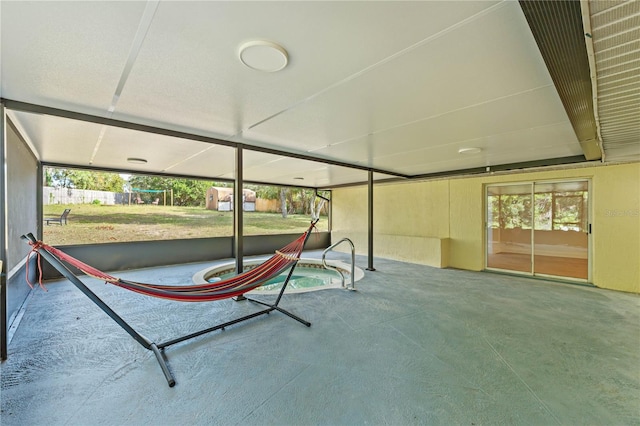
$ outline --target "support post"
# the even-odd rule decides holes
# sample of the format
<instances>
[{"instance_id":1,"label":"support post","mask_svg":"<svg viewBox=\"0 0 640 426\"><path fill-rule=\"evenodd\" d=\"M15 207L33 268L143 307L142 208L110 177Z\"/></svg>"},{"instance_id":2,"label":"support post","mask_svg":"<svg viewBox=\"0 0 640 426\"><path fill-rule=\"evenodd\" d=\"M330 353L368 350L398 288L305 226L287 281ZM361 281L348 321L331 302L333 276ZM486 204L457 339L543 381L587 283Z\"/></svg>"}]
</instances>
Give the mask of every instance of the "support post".
<instances>
[{"instance_id":1,"label":"support post","mask_svg":"<svg viewBox=\"0 0 640 426\"><path fill-rule=\"evenodd\" d=\"M8 353L8 321L7 314L8 310L7 301L7 276L6 271L8 267L6 256L8 252L7 237L8 228L7 219L7 202L6 147L6 113L4 103L0 103L0 359L3 361L7 359Z\"/></svg>"},{"instance_id":2,"label":"support post","mask_svg":"<svg viewBox=\"0 0 640 426\"><path fill-rule=\"evenodd\" d=\"M373 263L373 256L374 251L373 242L374 233L373 228L373 205L374 207L373 198L373 171L369 169L368 174L368 266L365 270L371 271L375 271Z\"/></svg>"},{"instance_id":3,"label":"support post","mask_svg":"<svg viewBox=\"0 0 640 426\"><path fill-rule=\"evenodd\" d=\"M37 182L36 191L37 201L37 212L38 222L36 230L36 234L39 240L43 239L43 222L42 218L44 218L43 194L44 192L43 188L44 184L44 168L41 162L38 160L37 171Z\"/></svg>"},{"instance_id":4,"label":"support post","mask_svg":"<svg viewBox=\"0 0 640 426\"><path fill-rule=\"evenodd\" d=\"M234 254L236 261L236 274L241 274L243 271L243 149L241 144L236 147L235 177L233 203L234 225ZM232 298L236 301L241 301L247 299L242 295Z\"/></svg>"}]
</instances>

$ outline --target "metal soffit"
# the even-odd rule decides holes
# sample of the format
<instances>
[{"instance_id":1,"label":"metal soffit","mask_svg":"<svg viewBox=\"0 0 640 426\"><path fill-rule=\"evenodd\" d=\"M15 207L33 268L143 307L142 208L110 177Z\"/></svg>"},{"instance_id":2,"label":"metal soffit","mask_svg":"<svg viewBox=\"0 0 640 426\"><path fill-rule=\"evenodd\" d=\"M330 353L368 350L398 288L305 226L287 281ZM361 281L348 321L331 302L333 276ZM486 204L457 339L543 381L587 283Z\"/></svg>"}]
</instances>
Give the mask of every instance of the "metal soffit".
<instances>
[{"instance_id":1,"label":"metal soffit","mask_svg":"<svg viewBox=\"0 0 640 426\"><path fill-rule=\"evenodd\" d=\"M585 4L588 8L590 31L587 37L592 44L596 92L595 100L601 134L604 145L606 159L612 161L640 161L640 1L590 1Z\"/></svg>"}]
</instances>

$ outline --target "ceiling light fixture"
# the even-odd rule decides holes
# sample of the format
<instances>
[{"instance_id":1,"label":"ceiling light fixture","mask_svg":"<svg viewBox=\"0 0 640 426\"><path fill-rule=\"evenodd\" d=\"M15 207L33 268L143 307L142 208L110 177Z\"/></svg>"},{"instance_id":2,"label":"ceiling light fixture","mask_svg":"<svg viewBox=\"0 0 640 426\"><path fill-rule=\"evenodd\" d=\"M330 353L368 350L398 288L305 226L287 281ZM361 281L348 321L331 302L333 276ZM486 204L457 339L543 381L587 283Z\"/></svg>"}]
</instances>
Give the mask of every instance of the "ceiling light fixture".
<instances>
[{"instance_id":1,"label":"ceiling light fixture","mask_svg":"<svg viewBox=\"0 0 640 426\"><path fill-rule=\"evenodd\" d=\"M304 180L304 178L302 177L295 177L292 179L297 180Z\"/></svg>"},{"instance_id":2,"label":"ceiling light fixture","mask_svg":"<svg viewBox=\"0 0 640 426\"><path fill-rule=\"evenodd\" d=\"M469 147L467 148L460 148L458 151L459 154L468 155L473 154L477 154L481 152L482 150L481 148L475 147Z\"/></svg>"},{"instance_id":3,"label":"ceiling light fixture","mask_svg":"<svg viewBox=\"0 0 640 426\"><path fill-rule=\"evenodd\" d=\"M127 157L127 162L135 164L146 164L148 161L146 159L140 158L129 157L128 159Z\"/></svg>"},{"instance_id":4,"label":"ceiling light fixture","mask_svg":"<svg viewBox=\"0 0 640 426\"><path fill-rule=\"evenodd\" d=\"M261 40L254 40L242 44L239 49L239 58L243 64L252 69L265 72L274 72L279 71L286 67L288 63L288 53L283 47L273 42Z\"/></svg>"}]
</instances>

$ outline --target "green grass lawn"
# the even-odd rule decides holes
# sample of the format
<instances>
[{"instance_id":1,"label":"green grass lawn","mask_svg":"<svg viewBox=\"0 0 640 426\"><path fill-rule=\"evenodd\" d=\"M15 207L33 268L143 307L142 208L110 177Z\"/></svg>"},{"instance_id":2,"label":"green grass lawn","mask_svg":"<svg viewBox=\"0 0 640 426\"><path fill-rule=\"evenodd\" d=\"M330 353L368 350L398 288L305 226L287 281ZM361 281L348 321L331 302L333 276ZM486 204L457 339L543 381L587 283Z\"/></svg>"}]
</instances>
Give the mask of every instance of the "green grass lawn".
<instances>
[{"instance_id":1,"label":"green grass lawn","mask_svg":"<svg viewBox=\"0 0 640 426\"><path fill-rule=\"evenodd\" d=\"M57 224L43 225L43 240L49 244L56 245L87 244L114 242L138 241L229 236L233 235L233 212L222 212L207 210L203 207L176 207L145 205L122 206L83 204L73 205L44 205L44 218L60 216L65 208L70 208L71 212L68 218L68 225L61 226ZM279 213L245 212L243 218L245 235L277 234L305 232L310 222L310 217L303 215L289 215L286 219ZM323 217L318 226L320 230L327 230L327 218Z\"/></svg>"}]
</instances>

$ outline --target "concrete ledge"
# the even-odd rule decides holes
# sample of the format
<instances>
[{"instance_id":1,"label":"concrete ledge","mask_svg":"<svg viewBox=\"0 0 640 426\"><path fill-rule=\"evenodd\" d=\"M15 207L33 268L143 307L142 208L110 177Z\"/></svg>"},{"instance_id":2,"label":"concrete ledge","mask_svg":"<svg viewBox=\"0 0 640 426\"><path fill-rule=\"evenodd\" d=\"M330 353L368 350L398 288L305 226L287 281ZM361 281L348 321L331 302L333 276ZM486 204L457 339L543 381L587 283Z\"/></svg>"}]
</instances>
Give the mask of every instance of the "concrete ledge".
<instances>
[{"instance_id":1,"label":"concrete ledge","mask_svg":"<svg viewBox=\"0 0 640 426\"><path fill-rule=\"evenodd\" d=\"M379 234L374 234L374 256L383 257L389 259L431 266L441 268L445 268L449 266L449 238ZM334 231L332 234L332 241L337 241L342 238L348 238L352 240L356 248L357 253L363 255L367 255L368 239L367 234L361 232L357 233ZM337 251L341 251L339 246Z\"/></svg>"}]
</instances>

